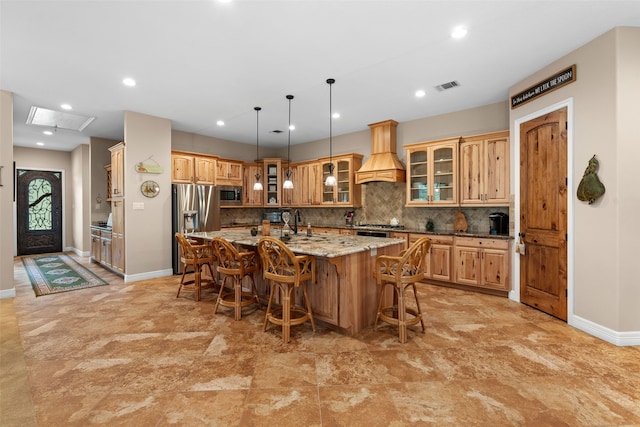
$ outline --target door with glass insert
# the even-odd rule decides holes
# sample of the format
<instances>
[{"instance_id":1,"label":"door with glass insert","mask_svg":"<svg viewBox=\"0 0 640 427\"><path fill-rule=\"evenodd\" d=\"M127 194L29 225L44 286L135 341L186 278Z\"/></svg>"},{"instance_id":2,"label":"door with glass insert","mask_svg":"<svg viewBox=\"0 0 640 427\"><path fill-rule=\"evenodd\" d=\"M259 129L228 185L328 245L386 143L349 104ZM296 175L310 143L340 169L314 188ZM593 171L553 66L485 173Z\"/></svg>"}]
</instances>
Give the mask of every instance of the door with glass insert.
<instances>
[{"instance_id":1,"label":"door with glass insert","mask_svg":"<svg viewBox=\"0 0 640 427\"><path fill-rule=\"evenodd\" d=\"M62 183L62 172L57 172L17 169L17 198L16 202L17 218L17 255L25 255L58 252L62 252L62 199L61 195Z\"/></svg>"}]
</instances>

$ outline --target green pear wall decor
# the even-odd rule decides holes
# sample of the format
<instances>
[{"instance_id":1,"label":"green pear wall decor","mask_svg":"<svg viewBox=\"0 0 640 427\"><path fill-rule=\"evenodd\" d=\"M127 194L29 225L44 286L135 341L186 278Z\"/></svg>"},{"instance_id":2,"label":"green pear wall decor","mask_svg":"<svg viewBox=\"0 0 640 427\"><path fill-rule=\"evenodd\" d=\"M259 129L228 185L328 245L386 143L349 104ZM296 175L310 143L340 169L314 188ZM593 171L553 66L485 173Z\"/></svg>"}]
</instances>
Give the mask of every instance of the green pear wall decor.
<instances>
[{"instance_id":1,"label":"green pear wall decor","mask_svg":"<svg viewBox=\"0 0 640 427\"><path fill-rule=\"evenodd\" d=\"M582 178L578 186L577 193L578 200L586 201L591 204L605 193L605 187L599 179L597 173L599 163L595 155L590 160Z\"/></svg>"}]
</instances>

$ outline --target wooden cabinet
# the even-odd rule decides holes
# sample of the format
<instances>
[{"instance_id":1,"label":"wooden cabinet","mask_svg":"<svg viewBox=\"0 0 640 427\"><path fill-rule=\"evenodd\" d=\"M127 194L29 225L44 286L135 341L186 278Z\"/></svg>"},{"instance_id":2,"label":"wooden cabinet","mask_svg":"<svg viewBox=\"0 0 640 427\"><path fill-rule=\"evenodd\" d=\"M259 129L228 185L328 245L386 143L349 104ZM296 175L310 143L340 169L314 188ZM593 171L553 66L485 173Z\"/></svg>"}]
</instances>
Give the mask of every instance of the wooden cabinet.
<instances>
[{"instance_id":1,"label":"wooden cabinet","mask_svg":"<svg viewBox=\"0 0 640 427\"><path fill-rule=\"evenodd\" d=\"M123 274L125 270L125 253L124 230L124 200L114 200L112 203L112 226L111 251L112 255L111 258L111 267L116 271Z\"/></svg>"},{"instance_id":2,"label":"wooden cabinet","mask_svg":"<svg viewBox=\"0 0 640 427\"><path fill-rule=\"evenodd\" d=\"M355 173L361 166L363 156L358 154L350 154L346 155L336 156L331 159L327 158L320 159L322 175L321 179L322 197L322 205L339 205L353 207L357 207L361 206L361 189L360 184L355 185ZM324 183L330 172L330 164L333 163L334 167L333 172L337 182L336 186L333 187L325 186Z\"/></svg>"},{"instance_id":3,"label":"wooden cabinet","mask_svg":"<svg viewBox=\"0 0 640 427\"><path fill-rule=\"evenodd\" d=\"M215 185L216 161L215 157L195 155L186 153L173 152L171 156L172 160L172 183L194 183Z\"/></svg>"},{"instance_id":4,"label":"wooden cabinet","mask_svg":"<svg viewBox=\"0 0 640 427\"><path fill-rule=\"evenodd\" d=\"M268 158L263 160L264 192L264 206L281 206L281 192L282 182L281 159Z\"/></svg>"},{"instance_id":5,"label":"wooden cabinet","mask_svg":"<svg viewBox=\"0 0 640 427\"><path fill-rule=\"evenodd\" d=\"M241 186L243 182L242 163L236 161L217 159L215 162L215 185L224 185Z\"/></svg>"},{"instance_id":6,"label":"wooden cabinet","mask_svg":"<svg viewBox=\"0 0 640 427\"><path fill-rule=\"evenodd\" d=\"M431 241L430 248L425 261L425 270L424 279L430 279L450 282L453 280L452 273L452 256L454 237L450 236L427 235ZM409 246L420 238L426 236L423 234L409 233Z\"/></svg>"},{"instance_id":7,"label":"wooden cabinet","mask_svg":"<svg viewBox=\"0 0 640 427\"><path fill-rule=\"evenodd\" d=\"M245 163L243 166L243 206L263 206L263 201L264 193L265 179L263 175L263 165L254 163ZM256 181L256 174L260 173L260 181L263 186L263 190L254 190L253 187Z\"/></svg>"},{"instance_id":8,"label":"wooden cabinet","mask_svg":"<svg viewBox=\"0 0 640 427\"><path fill-rule=\"evenodd\" d=\"M406 242L404 242L403 250L408 248L409 234L410 233L400 232L390 232L389 237L394 238L402 239Z\"/></svg>"},{"instance_id":9,"label":"wooden cabinet","mask_svg":"<svg viewBox=\"0 0 640 427\"><path fill-rule=\"evenodd\" d=\"M459 153L460 159L460 204L471 206L490 204L496 206L509 204L509 195L510 189L509 182L510 176L509 153L510 147L508 131L465 137L461 140Z\"/></svg>"},{"instance_id":10,"label":"wooden cabinet","mask_svg":"<svg viewBox=\"0 0 640 427\"><path fill-rule=\"evenodd\" d=\"M296 190L298 180L297 175L297 167L293 164L288 165L285 160L282 165L281 175L283 183L288 177L292 182L294 188L287 188L282 187L281 192L281 206L290 207L298 205L296 198L297 198L298 194Z\"/></svg>"},{"instance_id":11,"label":"wooden cabinet","mask_svg":"<svg viewBox=\"0 0 640 427\"><path fill-rule=\"evenodd\" d=\"M407 172L407 192L406 206L425 206L429 205L454 206L458 204L458 152L459 138L455 138L408 145L406 146Z\"/></svg>"},{"instance_id":12,"label":"wooden cabinet","mask_svg":"<svg viewBox=\"0 0 640 427\"><path fill-rule=\"evenodd\" d=\"M124 143L120 143L109 149L111 154L112 188L113 188L111 202L112 225L110 246L111 250L110 265L112 269L119 273L124 274L125 268L124 245L124 153ZM119 186L123 190L118 190Z\"/></svg>"},{"instance_id":13,"label":"wooden cabinet","mask_svg":"<svg viewBox=\"0 0 640 427\"><path fill-rule=\"evenodd\" d=\"M454 250L455 282L460 284L476 286L495 290L510 291L510 279L509 275L510 261L509 241L501 239L462 237L456 237Z\"/></svg>"},{"instance_id":14,"label":"wooden cabinet","mask_svg":"<svg viewBox=\"0 0 640 427\"><path fill-rule=\"evenodd\" d=\"M112 264L112 249L111 244L112 236L112 232L107 229L95 227L91 227L91 251L90 253L92 261L103 265L110 268Z\"/></svg>"},{"instance_id":15,"label":"wooden cabinet","mask_svg":"<svg viewBox=\"0 0 640 427\"><path fill-rule=\"evenodd\" d=\"M111 155L111 191L110 196L111 198L118 197L124 197L125 193L124 184L124 143L121 142L109 148Z\"/></svg>"},{"instance_id":16,"label":"wooden cabinet","mask_svg":"<svg viewBox=\"0 0 640 427\"><path fill-rule=\"evenodd\" d=\"M99 263L101 262L102 250L101 251L102 246L101 239L101 230L96 228L91 227L91 241L90 256L92 261Z\"/></svg>"},{"instance_id":17,"label":"wooden cabinet","mask_svg":"<svg viewBox=\"0 0 640 427\"><path fill-rule=\"evenodd\" d=\"M320 205L322 201L321 165L318 161L311 162L299 163L296 166L296 180L294 190L294 201L301 206L307 206Z\"/></svg>"}]
</instances>

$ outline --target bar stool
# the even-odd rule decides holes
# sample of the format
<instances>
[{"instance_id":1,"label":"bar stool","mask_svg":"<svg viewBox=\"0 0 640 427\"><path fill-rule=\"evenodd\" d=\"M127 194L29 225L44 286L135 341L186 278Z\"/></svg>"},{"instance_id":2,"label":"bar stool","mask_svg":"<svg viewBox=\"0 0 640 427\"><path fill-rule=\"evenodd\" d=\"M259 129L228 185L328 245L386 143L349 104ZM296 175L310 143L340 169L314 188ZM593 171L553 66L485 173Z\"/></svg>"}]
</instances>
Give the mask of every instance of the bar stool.
<instances>
[{"instance_id":1,"label":"bar stool","mask_svg":"<svg viewBox=\"0 0 640 427\"><path fill-rule=\"evenodd\" d=\"M290 341L291 326L300 325L309 320L314 333L316 329L305 281L309 280L315 283L316 277L316 262L315 257L308 255L296 255L279 239L271 237L262 237L258 243L258 251L262 260L263 274L264 279L271 281L270 292L264 326L266 332L269 323L282 326L282 337L285 344ZM296 305L294 290L299 287L303 290L305 307ZM281 308L272 309L272 305L276 287L280 290L280 298Z\"/></svg>"},{"instance_id":2,"label":"bar stool","mask_svg":"<svg viewBox=\"0 0 640 427\"><path fill-rule=\"evenodd\" d=\"M256 302L261 309L261 304L258 295L253 275L259 268L259 260L257 252L240 252L228 241L220 237L215 237L211 243L218 262L217 269L218 273L223 275L222 283L214 309L214 315L220 305L234 309L234 320L240 320L242 315L242 308L246 307ZM242 282L245 277L249 277L251 284L251 291L243 291ZM228 279L232 279L232 288L225 287Z\"/></svg>"},{"instance_id":3,"label":"bar stool","mask_svg":"<svg viewBox=\"0 0 640 427\"><path fill-rule=\"evenodd\" d=\"M181 260L183 273L176 298L178 298L182 290L194 290L194 300L199 302L202 289L218 287L218 284L212 270L212 264L216 260L209 245L201 245L195 244L190 241L183 235L179 233L175 233L175 237L180 247L181 251L180 262ZM212 279L202 279L200 275L205 264L208 268ZM194 271L194 279L185 281L185 277L187 273L187 266L191 266Z\"/></svg>"},{"instance_id":4,"label":"bar stool","mask_svg":"<svg viewBox=\"0 0 640 427\"><path fill-rule=\"evenodd\" d=\"M374 325L374 330L377 329L378 319L390 324L398 326L400 343L405 343L407 339L407 327L420 323L422 327L422 332L425 333L425 328L415 284L423 279L425 271L425 259L431 244L429 237L423 237L416 241L406 250L401 252L399 256L380 255L376 259L374 276L380 289L376 319ZM393 305L382 307L384 292L387 285L393 285L395 301ZM410 286L413 290L416 305L416 309L406 306L406 291Z\"/></svg>"}]
</instances>

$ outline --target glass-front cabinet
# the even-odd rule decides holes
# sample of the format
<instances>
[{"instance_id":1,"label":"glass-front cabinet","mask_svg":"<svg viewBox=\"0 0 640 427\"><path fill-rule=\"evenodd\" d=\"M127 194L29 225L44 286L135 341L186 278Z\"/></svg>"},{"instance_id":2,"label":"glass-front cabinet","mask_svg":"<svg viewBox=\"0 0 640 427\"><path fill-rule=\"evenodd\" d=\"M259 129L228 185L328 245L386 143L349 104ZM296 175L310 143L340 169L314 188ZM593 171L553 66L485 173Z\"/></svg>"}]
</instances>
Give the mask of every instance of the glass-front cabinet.
<instances>
[{"instance_id":1,"label":"glass-front cabinet","mask_svg":"<svg viewBox=\"0 0 640 427\"><path fill-rule=\"evenodd\" d=\"M356 154L350 154L341 156L334 156L331 163L329 158L320 159L322 174L322 204L353 206L361 206L361 194L360 185L356 185L354 180L355 172L361 167L362 161L362 155ZM336 179L336 186L329 186L323 185L330 173L330 165L332 162L334 166L333 173Z\"/></svg>"},{"instance_id":2,"label":"glass-front cabinet","mask_svg":"<svg viewBox=\"0 0 640 427\"><path fill-rule=\"evenodd\" d=\"M406 146L407 172L407 195L406 206L441 205L458 205L457 171L459 138L434 141Z\"/></svg>"},{"instance_id":3,"label":"glass-front cabinet","mask_svg":"<svg viewBox=\"0 0 640 427\"><path fill-rule=\"evenodd\" d=\"M281 159L263 158L264 170L264 181L263 185L264 189L264 206L281 206L282 182L281 175Z\"/></svg>"}]
</instances>

